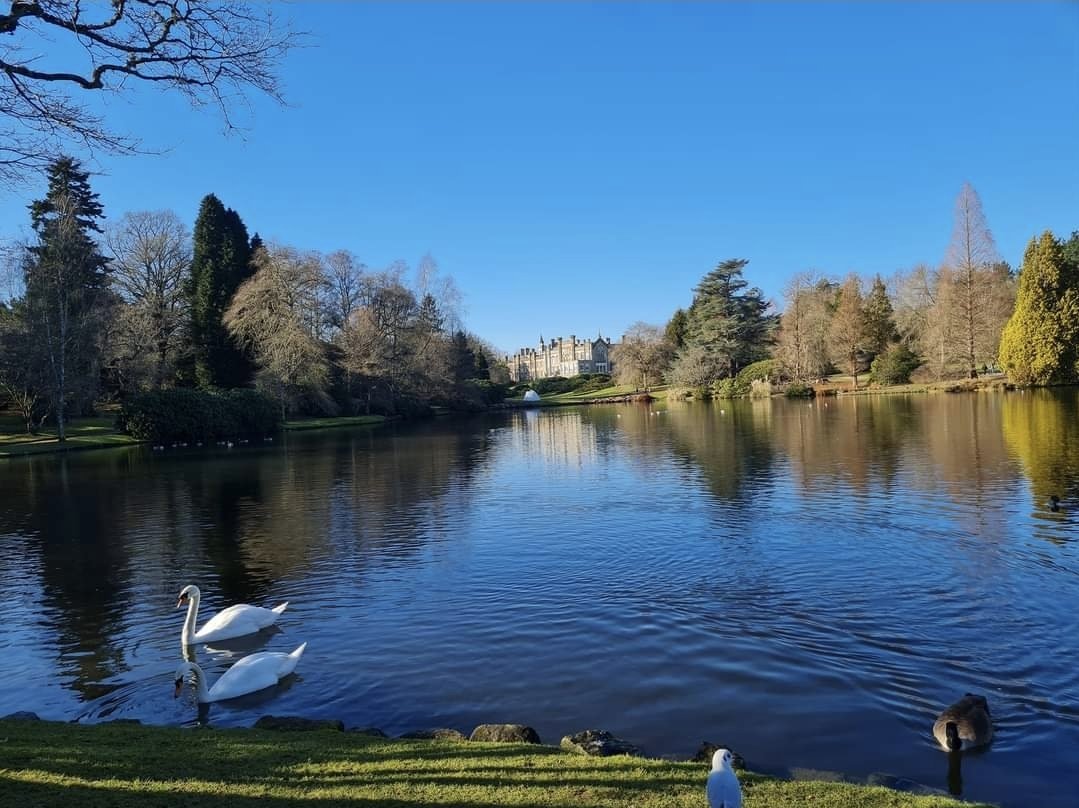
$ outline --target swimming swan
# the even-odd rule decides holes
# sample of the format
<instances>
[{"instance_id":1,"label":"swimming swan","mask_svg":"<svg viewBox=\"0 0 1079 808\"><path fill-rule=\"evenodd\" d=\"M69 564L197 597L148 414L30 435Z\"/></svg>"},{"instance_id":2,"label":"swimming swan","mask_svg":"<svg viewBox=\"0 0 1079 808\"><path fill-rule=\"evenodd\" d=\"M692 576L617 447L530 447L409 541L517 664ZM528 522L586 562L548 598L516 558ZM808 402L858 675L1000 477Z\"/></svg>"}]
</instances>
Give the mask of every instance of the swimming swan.
<instances>
[{"instance_id":1,"label":"swimming swan","mask_svg":"<svg viewBox=\"0 0 1079 808\"><path fill-rule=\"evenodd\" d=\"M719 749L713 754L712 769L707 778L706 792L709 808L742 808L742 797L740 784L732 766L732 753L726 749Z\"/></svg>"},{"instance_id":2,"label":"swimming swan","mask_svg":"<svg viewBox=\"0 0 1079 808\"><path fill-rule=\"evenodd\" d=\"M184 677L189 673L193 674L199 704L210 703L238 697L276 685L280 679L291 673L296 667L306 647L304 642L291 653L273 652L260 652L243 657L228 669L211 687L207 688L207 678L201 667L195 662L181 662L176 670L174 698L179 696L184 683Z\"/></svg>"},{"instance_id":3,"label":"swimming swan","mask_svg":"<svg viewBox=\"0 0 1079 808\"><path fill-rule=\"evenodd\" d=\"M188 610L182 630L182 642L183 646L230 639L257 632L274 624L287 607L288 601L270 609L242 604L233 605L217 613L199 629L195 629L201 594L198 586L188 585L180 593L177 604L177 609L187 603Z\"/></svg>"},{"instance_id":4,"label":"swimming swan","mask_svg":"<svg viewBox=\"0 0 1079 808\"><path fill-rule=\"evenodd\" d=\"M933 727L933 735L945 751L959 751L986 745L993 739L993 730L988 703L984 696L967 693L964 697L941 713L936 720Z\"/></svg>"}]
</instances>

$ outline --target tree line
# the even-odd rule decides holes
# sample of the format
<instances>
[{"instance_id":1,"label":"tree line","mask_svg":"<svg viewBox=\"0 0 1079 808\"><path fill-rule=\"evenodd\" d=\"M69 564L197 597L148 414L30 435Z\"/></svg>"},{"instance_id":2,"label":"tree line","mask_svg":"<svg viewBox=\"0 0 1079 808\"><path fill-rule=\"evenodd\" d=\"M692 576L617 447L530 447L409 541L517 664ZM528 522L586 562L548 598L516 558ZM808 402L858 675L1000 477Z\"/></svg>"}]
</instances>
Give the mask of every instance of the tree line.
<instances>
[{"instance_id":1,"label":"tree line","mask_svg":"<svg viewBox=\"0 0 1079 808\"><path fill-rule=\"evenodd\" d=\"M491 383L493 348L465 330L461 320L461 296L452 278L441 273L434 259L426 255L414 270L401 260L375 271L346 249L325 255L263 240L250 234L240 215L211 193L202 200L192 234L173 211L130 211L106 229L103 207L79 161L65 156L49 164L45 196L29 205L33 240L11 251L11 268L20 281L18 293L0 303L0 400L19 413L29 432L52 420L62 441L68 418L90 412L100 399L121 400L144 391L181 387L210 390L256 387L273 397L285 414L409 413L435 405L475 409L501 396L501 387ZM507 382L502 368L494 366L495 382Z\"/></svg>"},{"instance_id":2,"label":"tree line","mask_svg":"<svg viewBox=\"0 0 1079 808\"><path fill-rule=\"evenodd\" d=\"M613 355L621 382L647 387L664 379L673 387L705 394L744 394L754 380L789 383L791 390L808 390L812 383L835 372L849 373L856 388L860 375L869 374L871 383L906 384L916 372L934 379L976 378L986 372L1004 371L1013 382L1027 386L1079 382L1079 231L1062 240L1048 231L1031 240L1018 272L1000 257L976 191L966 183L957 197L951 242L940 266L919 265L886 279L877 274L868 284L854 272L841 279L807 271L796 274L785 284L783 314L771 312L772 304L741 276L748 261L739 258L721 262L696 286L690 307L676 311L664 328L639 322L632 325Z\"/></svg>"}]
</instances>

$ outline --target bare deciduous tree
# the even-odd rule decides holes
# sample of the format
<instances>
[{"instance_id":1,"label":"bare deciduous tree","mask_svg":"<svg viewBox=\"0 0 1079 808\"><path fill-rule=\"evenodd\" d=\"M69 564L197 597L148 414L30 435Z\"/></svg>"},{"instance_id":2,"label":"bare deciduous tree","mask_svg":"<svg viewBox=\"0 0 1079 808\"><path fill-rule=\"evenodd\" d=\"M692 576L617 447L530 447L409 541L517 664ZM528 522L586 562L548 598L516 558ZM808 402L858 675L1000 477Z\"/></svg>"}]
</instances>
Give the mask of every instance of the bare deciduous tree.
<instances>
[{"instance_id":1,"label":"bare deciduous tree","mask_svg":"<svg viewBox=\"0 0 1079 808\"><path fill-rule=\"evenodd\" d=\"M642 322L636 322L628 328L621 342L612 349L612 359L617 379L624 384L631 384L647 392L653 384L661 379L670 366L674 352L672 347L665 337L664 330L658 326Z\"/></svg>"},{"instance_id":2,"label":"bare deciduous tree","mask_svg":"<svg viewBox=\"0 0 1079 808\"><path fill-rule=\"evenodd\" d=\"M852 273L846 279L840 288L838 302L832 318L830 332L834 362L850 369L853 379L853 387L857 390L860 355L866 342L866 329L860 278Z\"/></svg>"},{"instance_id":3,"label":"bare deciduous tree","mask_svg":"<svg viewBox=\"0 0 1079 808\"><path fill-rule=\"evenodd\" d=\"M958 361L969 378L976 378L978 364L994 361L1004 325L1007 321L1015 296L1006 272L1002 276L999 269L1001 261L986 221L979 196L972 186L964 184L957 199L953 234L938 283L948 288L940 290L933 312L937 332L947 335L943 343L947 354ZM950 298L947 306L941 305L944 297Z\"/></svg>"},{"instance_id":4,"label":"bare deciduous tree","mask_svg":"<svg viewBox=\"0 0 1079 808\"><path fill-rule=\"evenodd\" d=\"M824 374L830 364L829 345L829 333L831 317L836 295L836 285L831 281L817 277L812 273L799 273L792 278L785 290L786 306L781 318L776 351L776 355L786 373L792 378L804 381L818 378Z\"/></svg>"},{"instance_id":5,"label":"bare deciduous tree","mask_svg":"<svg viewBox=\"0 0 1079 808\"><path fill-rule=\"evenodd\" d=\"M106 242L112 256L110 282L124 303L116 336L122 349L126 344L132 356L142 357L149 368L149 380L154 386L163 387L172 374L180 349L187 312L187 299L184 293L184 285L191 269L191 235L173 211L129 212L107 232ZM145 357L148 345L154 350L151 357Z\"/></svg>"},{"instance_id":6,"label":"bare deciduous tree","mask_svg":"<svg viewBox=\"0 0 1079 808\"><path fill-rule=\"evenodd\" d=\"M65 144L128 154L137 149L137 141L109 129L102 120L72 96L84 92L122 93L141 81L178 92L195 104L216 103L230 128L236 104L250 88L280 99L277 71L283 58L299 36L277 20L271 5L230 0L113 0L109 3L84 3L79 0L13 0L7 13L0 13L0 181L12 183L43 167ZM41 53L50 53L51 60L41 60Z\"/></svg>"},{"instance_id":7,"label":"bare deciduous tree","mask_svg":"<svg viewBox=\"0 0 1079 808\"><path fill-rule=\"evenodd\" d=\"M331 327L339 331L344 328L360 305L363 288L363 280L367 267L354 255L346 250L338 250L326 256L324 261L326 281L326 310Z\"/></svg>"},{"instance_id":8,"label":"bare deciduous tree","mask_svg":"<svg viewBox=\"0 0 1079 808\"><path fill-rule=\"evenodd\" d=\"M251 349L261 369L263 380L275 387L282 404L282 411L287 413L289 398L304 388L321 395L327 379L328 371L325 352L315 333L317 327L312 321L312 313L318 310L318 297L322 279L318 255L300 252L288 247L272 245L257 251L252 260L256 268L255 274L239 286L224 316L225 326L237 341Z\"/></svg>"}]
</instances>

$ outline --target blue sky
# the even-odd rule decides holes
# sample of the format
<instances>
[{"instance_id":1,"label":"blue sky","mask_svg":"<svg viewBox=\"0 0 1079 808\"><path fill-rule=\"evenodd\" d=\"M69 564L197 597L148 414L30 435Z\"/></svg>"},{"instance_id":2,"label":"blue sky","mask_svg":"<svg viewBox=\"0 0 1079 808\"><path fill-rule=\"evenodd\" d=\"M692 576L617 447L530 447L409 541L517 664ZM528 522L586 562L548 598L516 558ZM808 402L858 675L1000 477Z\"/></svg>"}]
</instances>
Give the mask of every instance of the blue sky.
<instances>
[{"instance_id":1,"label":"blue sky","mask_svg":"<svg viewBox=\"0 0 1079 808\"><path fill-rule=\"evenodd\" d=\"M202 196L213 191L265 238L316 250L351 249L372 267L431 253L465 293L467 327L502 348L513 349L553 335L618 335L636 319L663 324L717 260L749 258L746 277L778 301L785 279L797 271L884 273L942 260L951 232L953 202L964 180L976 186L1003 257L1017 266L1028 238L1047 227L1062 235L1079 228L1079 3L504 3L304 3L280 7L310 35L310 45L290 55L282 75L288 108L254 97L243 137L223 135L220 116L150 88L106 103L108 119L165 155L98 159L95 182L111 219L129 210L172 208L191 224ZM27 187L0 196L0 235L17 236L27 225L26 203L41 190Z\"/></svg>"}]
</instances>

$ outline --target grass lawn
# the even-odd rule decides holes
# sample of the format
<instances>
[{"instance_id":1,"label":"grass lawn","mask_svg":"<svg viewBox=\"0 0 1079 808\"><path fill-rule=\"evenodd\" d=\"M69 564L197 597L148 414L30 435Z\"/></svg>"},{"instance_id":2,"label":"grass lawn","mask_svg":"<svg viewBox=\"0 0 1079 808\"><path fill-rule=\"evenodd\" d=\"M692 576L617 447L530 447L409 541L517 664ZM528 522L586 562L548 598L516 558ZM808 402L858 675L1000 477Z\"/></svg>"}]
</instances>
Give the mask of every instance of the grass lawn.
<instances>
[{"instance_id":1,"label":"grass lawn","mask_svg":"<svg viewBox=\"0 0 1079 808\"><path fill-rule=\"evenodd\" d=\"M0 458L21 455L79 449L130 445L138 443L134 438L116 431L113 416L73 419L68 425L66 443L61 445L57 440L55 427L44 428L38 435L26 435L24 425L18 417L0 413Z\"/></svg>"},{"instance_id":2,"label":"grass lawn","mask_svg":"<svg viewBox=\"0 0 1079 808\"><path fill-rule=\"evenodd\" d=\"M630 385L615 385L595 391L585 392L576 391L560 394L552 394L542 397L541 403L563 404L570 403L582 403L597 399L618 396L633 394L640 391ZM666 398L666 385L661 385L650 389L649 394L655 398Z\"/></svg>"},{"instance_id":3,"label":"grass lawn","mask_svg":"<svg viewBox=\"0 0 1079 808\"><path fill-rule=\"evenodd\" d=\"M592 758L562 752L552 747L443 741L388 740L332 731L289 733L248 730L193 730L125 725L88 726L56 722L0 721L0 792L9 806L164 807L209 808L347 805L356 808L417 808L421 806L452 806L456 808L499 808L503 806L534 806L552 808L704 808L705 765L677 763L626 757ZM745 808L942 808L961 804L945 798L912 796L887 789L808 781L780 781L742 773Z\"/></svg>"},{"instance_id":4,"label":"grass lawn","mask_svg":"<svg viewBox=\"0 0 1079 808\"><path fill-rule=\"evenodd\" d=\"M383 424L387 417L380 415L362 415L358 416L324 417L320 418L304 418L286 421L283 429L294 431L350 426Z\"/></svg>"}]
</instances>

